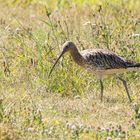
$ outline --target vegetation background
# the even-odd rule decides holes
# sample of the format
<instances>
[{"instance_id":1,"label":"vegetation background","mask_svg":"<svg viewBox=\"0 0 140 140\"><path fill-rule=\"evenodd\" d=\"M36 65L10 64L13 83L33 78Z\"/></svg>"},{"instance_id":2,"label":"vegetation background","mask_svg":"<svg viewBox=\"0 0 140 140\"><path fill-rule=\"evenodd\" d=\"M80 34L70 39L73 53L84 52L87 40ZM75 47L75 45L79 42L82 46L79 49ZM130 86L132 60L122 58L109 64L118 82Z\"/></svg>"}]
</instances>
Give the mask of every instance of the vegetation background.
<instances>
[{"instance_id":1,"label":"vegetation background","mask_svg":"<svg viewBox=\"0 0 140 140\"><path fill-rule=\"evenodd\" d=\"M69 55L65 55L61 61L57 66L50 79L46 78L52 65L61 51L61 45L67 40L71 40L75 42L79 50L90 48L106 48L113 51L121 56L135 61L140 62L140 0L21 0L0 0L0 86L0 139L4 140L25 139L64 139L68 140L72 139L89 140L93 139L104 140L118 139L140 140L140 113L139 109L140 97L140 71L126 73L122 76L127 80L130 92L134 102L130 105L128 101L127 96L121 83L113 77L105 78L104 83L105 87L104 100L101 104L100 100L99 91L100 87L95 77L78 66L74 63Z\"/></svg>"}]
</instances>

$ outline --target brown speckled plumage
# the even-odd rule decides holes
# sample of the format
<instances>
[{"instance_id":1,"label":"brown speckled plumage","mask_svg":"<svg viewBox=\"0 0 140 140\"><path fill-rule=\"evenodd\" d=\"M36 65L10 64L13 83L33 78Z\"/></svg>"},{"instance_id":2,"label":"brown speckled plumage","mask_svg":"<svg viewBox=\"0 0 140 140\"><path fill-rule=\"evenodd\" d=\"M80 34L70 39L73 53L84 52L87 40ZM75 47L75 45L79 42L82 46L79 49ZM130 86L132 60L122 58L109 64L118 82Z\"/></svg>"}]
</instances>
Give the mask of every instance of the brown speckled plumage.
<instances>
[{"instance_id":1,"label":"brown speckled plumage","mask_svg":"<svg viewBox=\"0 0 140 140\"><path fill-rule=\"evenodd\" d=\"M78 50L74 43L70 41L66 41L63 46L63 50L61 54L53 66L50 71L49 75L49 77L52 72L59 59L61 58L64 53L69 52L70 52L71 55L74 61L79 65L83 67L87 70L98 76L100 78L101 90L101 101L102 99L103 93L103 89L102 76L105 75L112 74L116 74L121 73L126 71L135 69L136 68L140 68L140 63L136 63L128 61L112 52L108 50L100 49L87 49L80 52ZM126 91L130 101L131 103L131 99L127 88L126 81L121 78L119 78L123 83L125 87Z\"/></svg>"},{"instance_id":2,"label":"brown speckled plumage","mask_svg":"<svg viewBox=\"0 0 140 140\"><path fill-rule=\"evenodd\" d=\"M85 60L85 68L90 71L91 71L96 74L102 75L103 77L103 75L114 74L122 73L123 72L128 71L134 68L136 64L133 62L128 61L119 56L112 52L107 50L101 49L88 49L80 52L82 56Z\"/></svg>"}]
</instances>

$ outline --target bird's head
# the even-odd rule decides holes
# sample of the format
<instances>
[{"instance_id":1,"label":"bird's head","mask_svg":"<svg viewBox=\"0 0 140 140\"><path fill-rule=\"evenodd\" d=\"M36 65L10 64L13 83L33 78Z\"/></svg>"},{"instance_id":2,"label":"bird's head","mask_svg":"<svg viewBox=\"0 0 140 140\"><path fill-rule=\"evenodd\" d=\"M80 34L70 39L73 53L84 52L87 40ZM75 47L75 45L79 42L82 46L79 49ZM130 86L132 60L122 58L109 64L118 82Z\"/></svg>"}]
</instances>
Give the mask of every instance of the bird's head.
<instances>
[{"instance_id":1,"label":"bird's head","mask_svg":"<svg viewBox=\"0 0 140 140\"><path fill-rule=\"evenodd\" d=\"M64 54L64 53L75 49L75 44L74 43L70 41L66 41L63 45L62 47L63 49L62 53Z\"/></svg>"},{"instance_id":2,"label":"bird's head","mask_svg":"<svg viewBox=\"0 0 140 140\"><path fill-rule=\"evenodd\" d=\"M55 62L50 71L48 77L50 76L55 66L61 57L67 52L74 50L76 48L74 43L70 41L66 41L63 45L62 47L63 49L60 55Z\"/></svg>"}]
</instances>

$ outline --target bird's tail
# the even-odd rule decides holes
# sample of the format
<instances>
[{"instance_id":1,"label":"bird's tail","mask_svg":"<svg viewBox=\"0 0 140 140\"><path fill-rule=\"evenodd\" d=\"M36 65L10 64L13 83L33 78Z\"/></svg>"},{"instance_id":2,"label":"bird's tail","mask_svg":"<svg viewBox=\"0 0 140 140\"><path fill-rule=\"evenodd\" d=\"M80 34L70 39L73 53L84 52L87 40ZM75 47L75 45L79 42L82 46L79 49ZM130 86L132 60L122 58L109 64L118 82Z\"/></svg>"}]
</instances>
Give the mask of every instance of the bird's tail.
<instances>
[{"instance_id":1,"label":"bird's tail","mask_svg":"<svg viewBox=\"0 0 140 140\"><path fill-rule=\"evenodd\" d=\"M140 63L137 63L133 66L135 67L140 68Z\"/></svg>"},{"instance_id":2,"label":"bird's tail","mask_svg":"<svg viewBox=\"0 0 140 140\"><path fill-rule=\"evenodd\" d=\"M134 64L127 67L131 68L140 68L140 63L134 63Z\"/></svg>"}]
</instances>

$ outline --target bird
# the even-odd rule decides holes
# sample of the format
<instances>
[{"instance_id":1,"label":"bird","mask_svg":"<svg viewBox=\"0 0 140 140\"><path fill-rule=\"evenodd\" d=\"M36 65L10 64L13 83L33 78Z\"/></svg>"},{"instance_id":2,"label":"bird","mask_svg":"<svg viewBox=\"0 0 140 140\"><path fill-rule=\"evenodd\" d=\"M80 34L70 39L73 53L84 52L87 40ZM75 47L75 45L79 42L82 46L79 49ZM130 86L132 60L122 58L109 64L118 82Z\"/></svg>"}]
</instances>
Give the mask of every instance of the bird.
<instances>
[{"instance_id":1,"label":"bird","mask_svg":"<svg viewBox=\"0 0 140 140\"><path fill-rule=\"evenodd\" d=\"M140 68L140 63L137 63L133 61L127 60L123 58L111 51L106 49L97 49L99 48L86 49L82 51L79 51L76 46L72 41L66 41L63 45L62 47L63 49L61 53L51 68L49 73L48 76L49 78L51 74L51 73L61 57L67 52L69 52L71 55L74 61L75 62L79 65L84 68L88 71L92 73L99 79L101 89L100 90L100 96L101 102L103 99L103 90L104 92L103 77L106 75L116 75L116 76L123 84L128 97L129 101L132 102L131 96L130 96L126 80L119 76L118 75L127 71L134 70Z\"/></svg>"}]
</instances>

